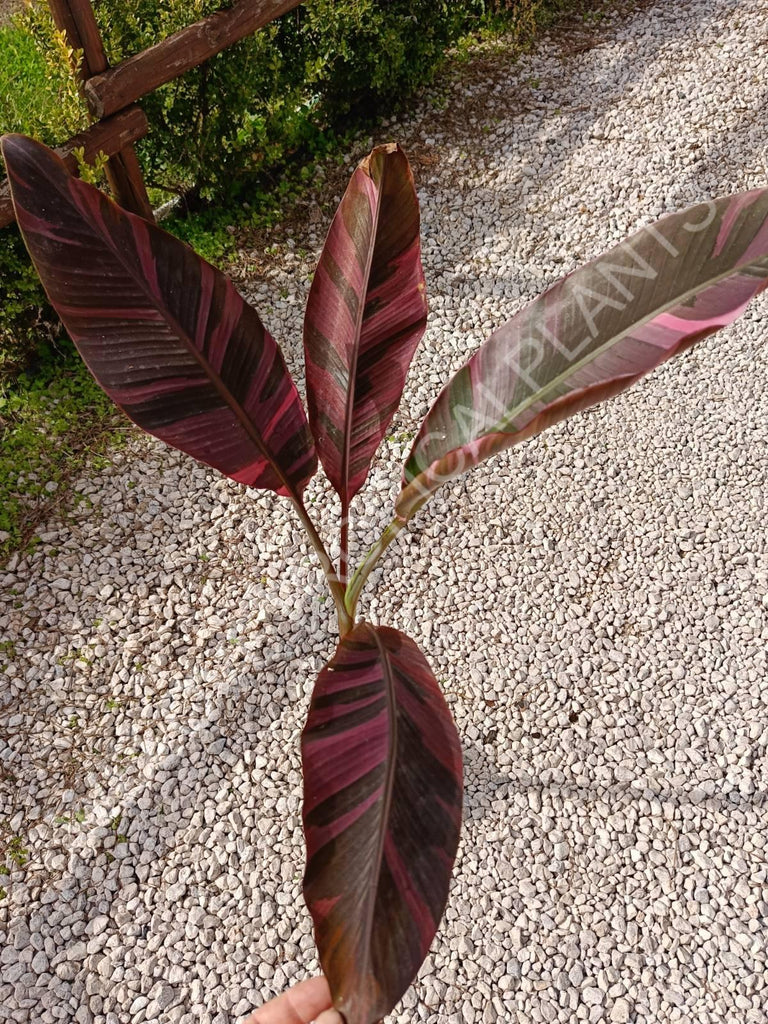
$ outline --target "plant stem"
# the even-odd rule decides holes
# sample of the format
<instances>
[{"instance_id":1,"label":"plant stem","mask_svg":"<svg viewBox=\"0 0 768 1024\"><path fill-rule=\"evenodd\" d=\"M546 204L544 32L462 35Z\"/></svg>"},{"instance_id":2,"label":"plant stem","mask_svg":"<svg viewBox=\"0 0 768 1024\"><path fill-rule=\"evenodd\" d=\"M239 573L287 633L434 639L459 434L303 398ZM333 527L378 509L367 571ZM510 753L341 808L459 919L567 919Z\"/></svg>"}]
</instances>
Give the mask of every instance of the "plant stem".
<instances>
[{"instance_id":1,"label":"plant stem","mask_svg":"<svg viewBox=\"0 0 768 1024\"><path fill-rule=\"evenodd\" d=\"M340 552L339 573L340 581L343 587L346 587L348 580L349 548L349 503L345 495L342 496L341 519Z\"/></svg>"},{"instance_id":2,"label":"plant stem","mask_svg":"<svg viewBox=\"0 0 768 1024\"><path fill-rule=\"evenodd\" d=\"M406 520L396 517L386 528L377 542L370 550L363 561L354 574L346 589L345 605L348 615L354 619L358 599L368 577L388 546L397 536L406 524Z\"/></svg>"},{"instance_id":3,"label":"plant stem","mask_svg":"<svg viewBox=\"0 0 768 1024\"><path fill-rule=\"evenodd\" d=\"M338 617L339 634L342 638L354 627L354 616L348 613L345 603L345 589L326 550L322 540L315 527L301 499L293 496L291 499L302 523L319 558L321 566L332 594Z\"/></svg>"}]
</instances>

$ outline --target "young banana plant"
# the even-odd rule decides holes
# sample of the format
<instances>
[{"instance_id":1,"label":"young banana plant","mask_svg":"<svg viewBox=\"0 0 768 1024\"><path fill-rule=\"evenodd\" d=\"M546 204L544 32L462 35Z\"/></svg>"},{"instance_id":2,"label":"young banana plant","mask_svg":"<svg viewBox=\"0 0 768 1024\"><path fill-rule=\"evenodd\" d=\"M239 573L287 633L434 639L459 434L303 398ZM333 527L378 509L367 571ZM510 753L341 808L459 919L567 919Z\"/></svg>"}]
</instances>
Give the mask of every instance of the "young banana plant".
<instances>
[{"instance_id":1,"label":"young banana plant","mask_svg":"<svg viewBox=\"0 0 768 1024\"><path fill-rule=\"evenodd\" d=\"M566 277L503 324L450 380L426 416L406 461L391 523L348 579L348 512L398 405L411 359L426 325L427 307L420 253L418 203L408 162L397 145L378 146L357 168L333 220L309 295L304 330L308 418L276 342L227 278L171 235L118 207L95 188L72 177L55 154L30 138L6 135L2 144L19 225L45 289L97 382L138 426L247 486L272 490L291 502L315 549L335 602L340 638L335 653L318 677L302 739L307 865L303 888L335 1004L349 1024L373 1024L387 1015L412 981L431 944L446 903L461 821L462 768L459 737L435 678L417 644L395 629L356 620L359 594L383 551L442 483L562 419L623 391L653 368L734 320L768 281L768 188L708 202L647 226L607 253ZM341 502L341 557L335 566L301 499L318 457Z\"/></svg>"}]
</instances>

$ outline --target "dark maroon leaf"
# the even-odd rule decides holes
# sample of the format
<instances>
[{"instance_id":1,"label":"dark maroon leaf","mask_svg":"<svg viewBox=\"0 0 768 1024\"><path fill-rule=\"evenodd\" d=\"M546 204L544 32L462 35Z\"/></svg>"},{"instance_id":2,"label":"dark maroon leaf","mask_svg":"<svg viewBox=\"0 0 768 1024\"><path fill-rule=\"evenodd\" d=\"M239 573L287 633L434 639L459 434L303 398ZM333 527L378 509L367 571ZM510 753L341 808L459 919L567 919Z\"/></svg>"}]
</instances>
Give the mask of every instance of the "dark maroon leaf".
<instances>
[{"instance_id":1,"label":"dark maroon leaf","mask_svg":"<svg viewBox=\"0 0 768 1024\"><path fill-rule=\"evenodd\" d=\"M307 867L304 882L305 898L312 914L321 961L337 1007L349 1024L373 1024L390 1011L412 981L429 948L444 909L460 831L462 783L460 744L451 715L425 658L413 641L397 630L360 623L341 641L333 658L318 677L302 742L305 785L304 822L307 844Z\"/></svg>"},{"instance_id":2,"label":"dark maroon leaf","mask_svg":"<svg viewBox=\"0 0 768 1024\"><path fill-rule=\"evenodd\" d=\"M180 241L145 220L124 211L96 189L70 175L61 160L45 146L21 135L8 135L2 142L18 223L47 293L97 382L138 426L244 484L297 496L316 469L316 457L303 407L278 347L254 311L238 294L229 280Z\"/></svg>"},{"instance_id":3,"label":"dark maroon leaf","mask_svg":"<svg viewBox=\"0 0 768 1024\"><path fill-rule=\"evenodd\" d=\"M427 311L426 291L420 256L419 207L409 163L401 149L395 144L376 147L355 171L333 221L313 281L307 305L304 335L310 424L325 471L346 507L365 481L374 454L398 406L412 357L425 328Z\"/></svg>"}]
</instances>

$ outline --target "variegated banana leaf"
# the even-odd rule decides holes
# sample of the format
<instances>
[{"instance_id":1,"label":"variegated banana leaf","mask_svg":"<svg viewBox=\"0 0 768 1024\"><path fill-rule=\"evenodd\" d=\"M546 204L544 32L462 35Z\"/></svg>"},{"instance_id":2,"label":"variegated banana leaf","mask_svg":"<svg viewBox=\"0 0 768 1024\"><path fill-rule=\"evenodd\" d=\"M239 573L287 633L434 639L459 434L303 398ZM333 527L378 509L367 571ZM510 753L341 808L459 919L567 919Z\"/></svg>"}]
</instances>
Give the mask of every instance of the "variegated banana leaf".
<instances>
[{"instance_id":1,"label":"variegated banana leaf","mask_svg":"<svg viewBox=\"0 0 768 1024\"><path fill-rule=\"evenodd\" d=\"M395 509L400 520L407 520L439 486L493 455L575 413L623 391L656 366L734 320L768 280L768 190L764 189L706 203L667 217L643 229L612 250L566 277L497 330L445 387L422 424L404 468L402 489Z\"/></svg>"},{"instance_id":2,"label":"variegated banana leaf","mask_svg":"<svg viewBox=\"0 0 768 1024\"><path fill-rule=\"evenodd\" d=\"M444 910L460 829L462 790L461 749L453 720L426 660L414 642L397 630L360 623L341 641L334 656L318 677L302 742L305 787L304 822L307 845L307 867L304 882L305 897L313 917L320 959L336 1005L348 1024L374 1024L392 1009L413 979L428 950Z\"/></svg>"},{"instance_id":3,"label":"variegated banana leaf","mask_svg":"<svg viewBox=\"0 0 768 1024\"><path fill-rule=\"evenodd\" d=\"M316 468L317 460L303 407L280 351L254 310L241 298L227 278L174 237L135 215L125 212L95 188L71 176L60 159L45 146L21 135L8 135L1 140L19 226L45 290L94 377L116 404L141 428L242 483L288 495L299 495Z\"/></svg>"},{"instance_id":4,"label":"variegated banana leaf","mask_svg":"<svg viewBox=\"0 0 768 1024\"><path fill-rule=\"evenodd\" d=\"M354 173L332 223L309 294L304 332L309 420L322 465L345 507L363 485L375 452L399 404L411 359L425 328L427 308L424 278L420 257L419 208L408 159L396 144L376 147Z\"/></svg>"}]
</instances>

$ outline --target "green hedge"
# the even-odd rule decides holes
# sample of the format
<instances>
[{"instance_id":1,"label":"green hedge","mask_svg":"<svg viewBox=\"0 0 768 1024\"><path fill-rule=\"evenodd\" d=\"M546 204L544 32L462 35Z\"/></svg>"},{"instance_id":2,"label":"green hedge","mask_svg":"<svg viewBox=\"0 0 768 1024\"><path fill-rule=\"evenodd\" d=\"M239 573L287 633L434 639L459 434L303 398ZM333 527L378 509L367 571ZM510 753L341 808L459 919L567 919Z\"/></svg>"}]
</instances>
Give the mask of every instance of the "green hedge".
<instances>
[{"instance_id":1,"label":"green hedge","mask_svg":"<svg viewBox=\"0 0 768 1024\"><path fill-rule=\"evenodd\" d=\"M272 167L297 150L317 151L338 131L387 110L433 74L447 46L489 14L484 0L308 0L304 5L141 101L152 126L152 134L138 146L150 185L174 193L194 187L205 198L217 197L252 171ZM159 6L154 0L95 0L95 11L113 63L136 52L179 28L220 8L220 0L172 0Z\"/></svg>"},{"instance_id":2,"label":"green hedge","mask_svg":"<svg viewBox=\"0 0 768 1024\"><path fill-rule=\"evenodd\" d=\"M81 130L88 124L88 116L71 72L69 51L63 38L57 35L45 9L29 8L25 13L0 29L0 133L20 132L36 137L49 144L57 143ZM0 231L0 378L23 366L41 338L49 335L55 322L15 225Z\"/></svg>"},{"instance_id":3,"label":"green hedge","mask_svg":"<svg viewBox=\"0 0 768 1024\"><path fill-rule=\"evenodd\" d=\"M311 157L326 151L338 134L388 111L432 76L448 46L497 15L531 23L555 9L577 5L575 0L309 0L299 8L141 101L151 123L151 134L138 145L139 154L153 199L160 201L173 193L192 192L205 200L228 198L253 171L276 170L289 156ZM10 28L0 29L0 131L22 131L50 143L62 141L88 122L68 68L66 46L55 33L46 7L29 8ZM111 63L140 51L174 31L222 7L221 0L94 0L94 7ZM40 321L47 321L47 307L14 227L0 232L0 373L19 363L34 342Z\"/></svg>"}]
</instances>

